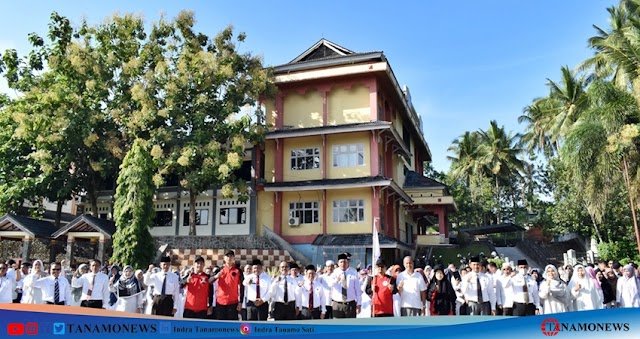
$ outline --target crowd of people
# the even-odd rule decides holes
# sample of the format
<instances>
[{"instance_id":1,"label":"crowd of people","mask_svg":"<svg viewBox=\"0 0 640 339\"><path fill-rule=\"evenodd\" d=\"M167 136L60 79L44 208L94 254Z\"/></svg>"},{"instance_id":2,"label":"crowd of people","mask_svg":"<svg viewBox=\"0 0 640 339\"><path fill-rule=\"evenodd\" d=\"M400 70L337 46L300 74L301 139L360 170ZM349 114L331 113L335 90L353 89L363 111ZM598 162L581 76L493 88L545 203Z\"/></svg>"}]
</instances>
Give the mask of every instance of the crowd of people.
<instances>
[{"instance_id":1,"label":"crowd of people","mask_svg":"<svg viewBox=\"0 0 640 339\"><path fill-rule=\"evenodd\" d=\"M153 263L143 271L130 266L104 265L97 259L73 268L64 263L51 262L46 270L42 261L17 263L12 259L0 264L0 303L50 304L110 309L118 311L190 318L228 320L294 320L371 317L471 315L521 316L622 307L640 307L640 274L636 264L621 265L613 261L601 261L594 265L565 265L559 269L549 264L542 270L530 268L526 260L518 260L515 267L506 262L501 267L478 257L472 257L468 266L459 270L455 265L415 268L415 261L407 255L401 264L388 267L380 258L373 266L357 270L350 266L350 253L339 254L337 263L329 259L321 270L310 264L302 269L295 263L281 262L273 276L266 273L260 260L253 260L242 267L236 263L234 251L225 251L223 267L206 266L204 257L197 257L193 266L171 271L170 257L162 257L157 268Z\"/></svg>"}]
</instances>

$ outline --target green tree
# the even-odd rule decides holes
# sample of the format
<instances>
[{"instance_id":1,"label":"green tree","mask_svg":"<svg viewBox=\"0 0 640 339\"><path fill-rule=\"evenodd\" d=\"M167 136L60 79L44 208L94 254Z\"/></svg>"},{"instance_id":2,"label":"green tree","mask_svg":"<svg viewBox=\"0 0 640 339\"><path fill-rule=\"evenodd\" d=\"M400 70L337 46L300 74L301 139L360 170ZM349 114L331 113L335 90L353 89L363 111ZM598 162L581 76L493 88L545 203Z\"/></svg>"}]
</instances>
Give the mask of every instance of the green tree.
<instances>
[{"instance_id":1,"label":"green tree","mask_svg":"<svg viewBox=\"0 0 640 339\"><path fill-rule=\"evenodd\" d=\"M155 210L153 206L154 192L153 175L154 171L152 159L144 141L140 139L136 139L123 161L117 181L118 186L115 194L114 215L117 230L113 236L113 255L111 261L123 264L130 264L135 267L143 267L153 260L155 247L149 229L153 225Z\"/></svg>"},{"instance_id":2,"label":"green tree","mask_svg":"<svg viewBox=\"0 0 640 339\"><path fill-rule=\"evenodd\" d=\"M153 82L137 83L132 89L132 99L136 101L142 111L156 112L166 120L160 136L152 151L152 155L165 163L159 174L175 173L180 177L180 186L189 191L190 203L189 215L190 235L196 235L196 198L202 192L212 187L221 188L223 196L230 197L237 192L241 200L248 198L248 186L233 172L242 166L246 143L260 142L262 138L261 118L242 115L241 109L255 105L260 96L272 94L274 88L270 78L270 71L264 68L260 59L248 53L240 53L236 44L244 41L245 36L242 32L234 38L232 27L228 27L212 39L204 34L194 31L195 18L192 12L183 11L171 22L161 21L154 26L151 33L151 41L157 41L157 57L153 71Z\"/></svg>"}]
</instances>

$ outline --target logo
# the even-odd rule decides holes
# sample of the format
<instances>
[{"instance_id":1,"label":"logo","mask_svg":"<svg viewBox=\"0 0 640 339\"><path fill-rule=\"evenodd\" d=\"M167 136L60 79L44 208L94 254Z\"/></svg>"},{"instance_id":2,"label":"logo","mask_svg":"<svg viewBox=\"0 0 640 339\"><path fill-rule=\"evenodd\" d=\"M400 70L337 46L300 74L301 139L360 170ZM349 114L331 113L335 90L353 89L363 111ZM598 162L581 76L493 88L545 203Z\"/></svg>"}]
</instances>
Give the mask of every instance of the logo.
<instances>
[{"instance_id":1,"label":"logo","mask_svg":"<svg viewBox=\"0 0 640 339\"><path fill-rule=\"evenodd\" d=\"M252 330L250 324L241 324L240 329L240 333L243 335L250 335Z\"/></svg>"},{"instance_id":2,"label":"logo","mask_svg":"<svg viewBox=\"0 0 640 339\"><path fill-rule=\"evenodd\" d=\"M54 323L53 326L53 334L56 335L64 335L66 332L66 328L65 323Z\"/></svg>"},{"instance_id":3,"label":"logo","mask_svg":"<svg viewBox=\"0 0 640 339\"><path fill-rule=\"evenodd\" d=\"M162 334L167 334L171 333L171 323L169 322L160 322L158 332Z\"/></svg>"},{"instance_id":4,"label":"logo","mask_svg":"<svg viewBox=\"0 0 640 339\"><path fill-rule=\"evenodd\" d=\"M38 333L38 324L35 322L30 322L26 323L26 334L29 335L37 335Z\"/></svg>"},{"instance_id":5,"label":"logo","mask_svg":"<svg viewBox=\"0 0 640 339\"><path fill-rule=\"evenodd\" d=\"M25 328L24 324L20 323L9 323L7 326L7 334L10 335L23 335L25 332Z\"/></svg>"},{"instance_id":6,"label":"logo","mask_svg":"<svg viewBox=\"0 0 640 339\"><path fill-rule=\"evenodd\" d=\"M560 324L557 319L553 318L548 318L544 319L541 325L541 329L542 333L546 336L554 336L558 334L560 330Z\"/></svg>"}]
</instances>

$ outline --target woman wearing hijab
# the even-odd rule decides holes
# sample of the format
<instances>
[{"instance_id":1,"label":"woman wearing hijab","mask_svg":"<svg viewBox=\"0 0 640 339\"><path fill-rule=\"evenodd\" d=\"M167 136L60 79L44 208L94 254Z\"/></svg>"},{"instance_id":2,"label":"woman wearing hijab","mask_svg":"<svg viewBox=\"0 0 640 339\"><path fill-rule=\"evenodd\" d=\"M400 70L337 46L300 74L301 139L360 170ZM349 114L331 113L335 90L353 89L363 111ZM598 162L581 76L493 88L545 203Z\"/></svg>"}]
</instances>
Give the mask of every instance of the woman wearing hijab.
<instances>
[{"instance_id":1,"label":"woman wearing hijab","mask_svg":"<svg viewBox=\"0 0 640 339\"><path fill-rule=\"evenodd\" d=\"M616 300L618 307L625 308L640 307L640 280L634 274L634 267L630 264L623 267L623 275L617 279Z\"/></svg>"},{"instance_id":2,"label":"woman wearing hijab","mask_svg":"<svg viewBox=\"0 0 640 339\"><path fill-rule=\"evenodd\" d=\"M544 276L545 280L539 285L539 296L542 302L543 310L543 314L562 313L568 311L567 302L570 301L569 292L566 283L561 280L557 268L553 265L548 265L545 267Z\"/></svg>"},{"instance_id":3,"label":"woman wearing hijab","mask_svg":"<svg viewBox=\"0 0 640 339\"><path fill-rule=\"evenodd\" d=\"M111 268L109 276L109 284L111 285L120 280L121 275L119 266L115 265L114 264ZM110 293L109 306L112 306L111 307L116 303L118 298L117 297L116 293L112 292Z\"/></svg>"},{"instance_id":4,"label":"woman wearing hijab","mask_svg":"<svg viewBox=\"0 0 640 339\"><path fill-rule=\"evenodd\" d=\"M82 293L82 287L76 287L70 286L71 292L71 296L70 305L73 306L80 306L82 301L81 299ZM80 278L80 277L88 272L89 266L86 264L81 264L78 268L74 273L72 278Z\"/></svg>"},{"instance_id":5,"label":"woman wearing hijab","mask_svg":"<svg viewBox=\"0 0 640 339\"><path fill-rule=\"evenodd\" d=\"M456 306L456 293L449 279L446 278L444 274L444 268L440 265L436 265L433 270L435 272L434 277L428 286L427 293L427 299L430 303L430 316L445 315L454 315Z\"/></svg>"},{"instance_id":6,"label":"woman wearing hijab","mask_svg":"<svg viewBox=\"0 0 640 339\"><path fill-rule=\"evenodd\" d=\"M602 301L604 300L604 297L601 285L599 281L596 276L596 274L594 268L590 266L586 266L585 268L586 274L587 272L587 277L591 279L595 287L598 294L599 299ZM604 303L603 306L604 308Z\"/></svg>"},{"instance_id":7,"label":"woman wearing hijab","mask_svg":"<svg viewBox=\"0 0 640 339\"><path fill-rule=\"evenodd\" d=\"M613 288L600 269L595 270L596 277L600 284L603 295L603 300L604 308L611 308L613 303L615 300L615 293Z\"/></svg>"},{"instance_id":8,"label":"woman wearing hijab","mask_svg":"<svg viewBox=\"0 0 640 339\"><path fill-rule=\"evenodd\" d=\"M136 313L143 313L144 294L139 282L134 274L133 267L129 265L124 267L123 273L118 280L113 283L111 283L109 287L110 291L116 295L117 300L113 309L117 311Z\"/></svg>"},{"instance_id":9,"label":"woman wearing hijab","mask_svg":"<svg viewBox=\"0 0 640 339\"><path fill-rule=\"evenodd\" d=\"M536 268L535 268L531 270L531 276L537 283L537 284L539 288L543 280L543 278L538 269Z\"/></svg>"},{"instance_id":10,"label":"woman wearing hijab","mask_svg":"<svg viewBox=\"0 0 640 339\"><path fill-rule=\"evenodd\" d=\"M44 304L43 297L41 289L32 285L35 281L46 276L44 272L44 266L41 260L35 260L31 269L31 273L27 275L24 279L23 288L22 287L23 294L22 298L21 303L28 304Z\"/></svg>"},{"instance_id":11,"label":"woman wearing hijab","mask_svg":"<svg viewBox=\"0 0 640 339\"><path fill-rule=\"evenodd\" d=\"M574 272L568 286L570 290L573 302L573 310L578 311L600 309L604 307L601 299L597 290L598 289L593 280L587 274L585 268L581 265L576 265L574 268Z\"/></svg>"}]
</instances>

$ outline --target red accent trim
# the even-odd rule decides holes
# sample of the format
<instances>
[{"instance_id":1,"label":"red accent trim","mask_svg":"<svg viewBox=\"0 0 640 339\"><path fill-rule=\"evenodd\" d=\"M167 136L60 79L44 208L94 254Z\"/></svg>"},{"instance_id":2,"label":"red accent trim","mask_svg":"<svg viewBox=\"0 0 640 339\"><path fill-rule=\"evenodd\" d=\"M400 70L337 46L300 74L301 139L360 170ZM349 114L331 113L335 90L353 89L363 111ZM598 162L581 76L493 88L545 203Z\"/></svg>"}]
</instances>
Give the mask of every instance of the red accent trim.
<instances>
[{"instance_id":1,"label":"red accent trim","mask_svg":"<svg viewBox=\"0 0 640 339\"><path fill-rule=\"evenodd\" d=\"M274 211L274 230L273 230L277 235L281 235L282 233L282 193L280 192L275 192Z\"/></svg>"},{"instance_id":2,"label":"red accent trim","mask_svg":"<svg viewBox=\"0 0 640 339\"><path fill-rule=\"evenodd\" d=\"M327 216L328 214L326 196L326 190L323 190L322 193L322 233L323 235L327 234Z\"/></svg>"},{"instance_id":3,"label":"red accent trim","mask_svg":"<svg viewBox=\"0 0 640 339\"><path fill-rule=\"evenodd\" d=\"M371 176L376 176L380 175L379 170L379 153L378 144L376 136L376 131L371 131L370 146L370 164Z\"/></svg>"},{"instance_id":4,"label":"red accent trim","mask_svg":"<svg viewBox=\"0 0 640 339\"><path fill-rule=\"evenodd\" d=\"M309 235L289 236L282 236L282 238L286 241L291 244L310 244L316 239L317 235L318 234L314 235Z\"/></svg>"}]
</instances>

